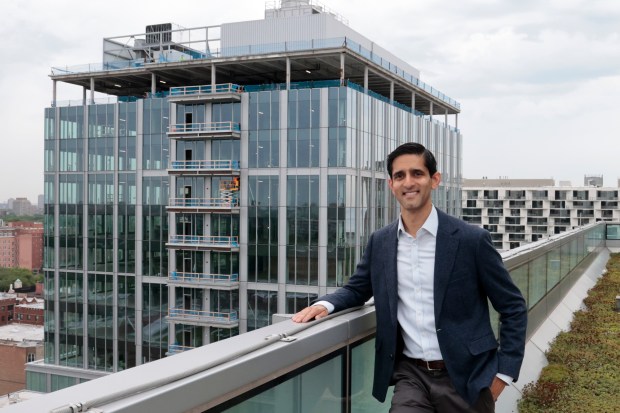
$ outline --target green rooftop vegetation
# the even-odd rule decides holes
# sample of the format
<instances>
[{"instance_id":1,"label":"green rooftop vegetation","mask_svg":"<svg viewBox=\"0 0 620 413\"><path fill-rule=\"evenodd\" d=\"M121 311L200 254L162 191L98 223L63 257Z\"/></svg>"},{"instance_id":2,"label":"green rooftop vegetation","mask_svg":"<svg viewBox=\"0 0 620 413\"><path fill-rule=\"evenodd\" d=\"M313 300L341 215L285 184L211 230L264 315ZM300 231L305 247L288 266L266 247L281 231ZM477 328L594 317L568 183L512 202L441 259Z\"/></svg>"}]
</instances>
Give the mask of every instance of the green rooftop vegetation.
<instances>
[{"instance_id":1,"label":"green rooftop vegetation","mask_svg":"<svg viewBox=\"0 0 620 413\"><path fill-rule=\"evenodd\" d=\"M522 399L519 403L519 413L590 412L604 413L620 412L620 312L615 311L615 299L620 293L620 254L612 254L607 265L607 271L590 291L588 297L584 300L585 308L575 314L569 331L560 333L555 339L546 355L549 363L542 371L538 381L525 386Z\"/></svg>"}]
</instances>

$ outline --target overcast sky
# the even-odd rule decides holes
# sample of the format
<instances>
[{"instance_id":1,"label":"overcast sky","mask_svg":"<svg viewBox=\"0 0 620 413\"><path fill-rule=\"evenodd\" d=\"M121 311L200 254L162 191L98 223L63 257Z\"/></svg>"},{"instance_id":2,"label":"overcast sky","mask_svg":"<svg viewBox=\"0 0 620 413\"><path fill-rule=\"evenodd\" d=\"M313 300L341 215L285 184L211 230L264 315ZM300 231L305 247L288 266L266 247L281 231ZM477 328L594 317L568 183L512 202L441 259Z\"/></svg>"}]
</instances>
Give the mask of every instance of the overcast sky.
<instances>
[{"instance_id":1,"label":"overcast sky","mask_svg":"<svg viewBox=\"0 0 620 413\"><path fill-rule=\"evenodd\" d=\"M605 186L616 186L619 177L620 61L620 0L424 0L323 0L323 4L347 18L350 26L420 70L422 80L460 102L459 126L464 136L464 177L549 178L572 181L573 185L581 185L585 174L603 175ZM256 0L178 0L174 1L80 0L3 0L0 16L0 90L4 96L0 114L2 146L0 152L0 201L25 196L35 203L37 195L43 193L43 110L50 105L52 94L51 67L101 62L102 38L145 32L145 25L170 22L189 28L264 18L265 1ZM57 100L81 99L82 89L59 84Z\"/></svg>"}]
</instances>

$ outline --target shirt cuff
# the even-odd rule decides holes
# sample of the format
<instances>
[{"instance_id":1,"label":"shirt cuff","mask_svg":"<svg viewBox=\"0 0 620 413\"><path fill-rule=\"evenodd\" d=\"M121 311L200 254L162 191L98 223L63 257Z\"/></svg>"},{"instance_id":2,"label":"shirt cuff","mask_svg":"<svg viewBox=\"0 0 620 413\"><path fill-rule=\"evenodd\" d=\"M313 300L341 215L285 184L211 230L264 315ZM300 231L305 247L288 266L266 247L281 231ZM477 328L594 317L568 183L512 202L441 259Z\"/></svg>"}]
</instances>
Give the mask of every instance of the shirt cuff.
<instances>
[{"instance_id":1,"label":"shirt cuff","mask_svg":"<svg viewBox=\"0 0 620 413\"><path fill-rule=\"evenodd\" d=\"M319 301L312 304L312 306L321 305L325 307L327 310L329 315L330 314L334 311L334 305L331 303L327 301Z\"/></svg>"},{"instance_id":2,"label":"shirt cuff","mask_svg":"<svg viewBox=\"0 0 620 413\"><path fill-rule=\"evenodd\" d=\"M507 384L505 385L509 385L514 381L512 377L501 373L497 373L496 376L501 380Z\"/></svg>"}]
</instances>

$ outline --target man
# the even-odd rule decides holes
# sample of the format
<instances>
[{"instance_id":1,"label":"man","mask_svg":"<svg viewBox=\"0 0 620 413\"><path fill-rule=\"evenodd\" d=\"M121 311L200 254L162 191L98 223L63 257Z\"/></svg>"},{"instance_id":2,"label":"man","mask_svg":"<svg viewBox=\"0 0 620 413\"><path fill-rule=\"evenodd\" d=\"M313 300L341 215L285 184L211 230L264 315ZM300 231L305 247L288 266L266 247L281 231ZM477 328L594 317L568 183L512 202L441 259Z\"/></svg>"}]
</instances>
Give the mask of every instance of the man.
<instances>
[{"instance_id":1,"label":"man","mask_svg":"<svg viewBox=\"0 0 620 413\"><path fill-rule=\"evenodd\" d=\"M388 184L401 207L400 219L372 234L362 258L347 285L294 315L293 322L304 322L321 318L334 311L361 305L374 296L377 325L373 395L383 403L389 384L395 385L390 412L493 412L495 402L507 383L517 380L524 352L527 312L525 302L519 290L512 281L492 243L488 232L445 214L433 206L431 196L442 180L433 154L420 144L407 142L394 150L387 158ZM493 333L489 316L489 300L500 315L499 345Z\"/></svg>"}]
</instances>

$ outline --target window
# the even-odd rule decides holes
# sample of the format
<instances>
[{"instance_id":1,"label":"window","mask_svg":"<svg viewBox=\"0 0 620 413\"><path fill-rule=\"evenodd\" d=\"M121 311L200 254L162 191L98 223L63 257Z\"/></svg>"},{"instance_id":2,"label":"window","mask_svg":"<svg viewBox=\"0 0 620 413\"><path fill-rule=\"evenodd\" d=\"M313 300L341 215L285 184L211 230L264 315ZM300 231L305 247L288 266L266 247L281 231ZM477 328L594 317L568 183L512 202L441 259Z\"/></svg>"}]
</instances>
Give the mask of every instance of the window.
<instances>
[{"instance_id":1,"label":"window","mask_svg":"<svg viewBox=\"0 0 620 413\"><path fill-rule=\"evenodd\" d=\"M30 362L34 362L36 357L35 354L36 353L28 353L27 357L27 361L28 363Z\"/></svg>"}]
</instances>

